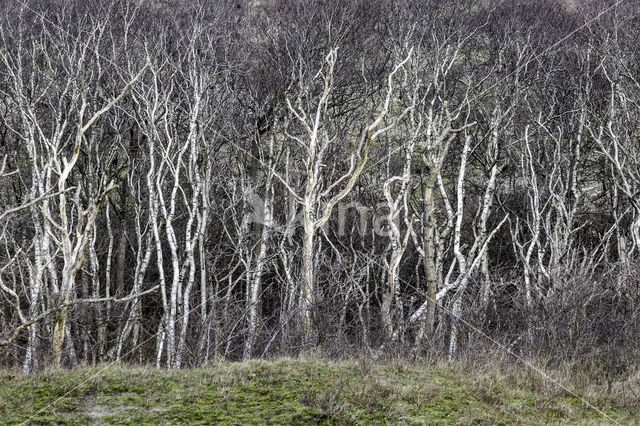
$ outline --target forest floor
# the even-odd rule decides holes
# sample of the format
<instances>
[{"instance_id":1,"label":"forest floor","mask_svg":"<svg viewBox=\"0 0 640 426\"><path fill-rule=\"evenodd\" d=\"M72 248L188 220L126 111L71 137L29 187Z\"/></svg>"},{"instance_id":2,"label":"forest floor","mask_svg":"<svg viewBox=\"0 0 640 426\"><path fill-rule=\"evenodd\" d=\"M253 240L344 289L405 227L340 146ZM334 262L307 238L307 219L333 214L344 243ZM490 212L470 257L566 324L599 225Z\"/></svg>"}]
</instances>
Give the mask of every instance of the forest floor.
<instances>
[{"instance_id":1,"label":"forest floor","mask_svg":"<svg viewBox=\"0 0 640 426\"><path fill-rule=\"evenodd\" d=\"M17 372L0 370L0 423L5 424L159 424L316 424L548 424L552 423L607 424L633 424L640 421L639 376L617 382L608 394L605 384L595 384L587 380L561 381L566 389L522 366L500 367L496 365L476 366L449 364L429 365L396 361L374 363L369 361L330 361L309 357L300 359L284 359L240 363L222 362L198 369L170 371L139 367L111 366L44 372L26 377Z\"/></svg>"}]
</instances>

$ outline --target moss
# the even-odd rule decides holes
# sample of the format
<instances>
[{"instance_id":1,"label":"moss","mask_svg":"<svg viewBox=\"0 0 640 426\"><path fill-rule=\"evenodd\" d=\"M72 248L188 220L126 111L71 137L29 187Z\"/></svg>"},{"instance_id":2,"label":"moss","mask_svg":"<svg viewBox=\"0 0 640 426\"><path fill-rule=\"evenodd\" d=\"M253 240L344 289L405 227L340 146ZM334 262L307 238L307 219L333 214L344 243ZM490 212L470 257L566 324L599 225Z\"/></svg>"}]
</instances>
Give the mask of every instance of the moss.
<instances>
[{"instance_id":1,"label":"moss","mask_svg":"<svg viewBox=\"0 0 640 426\"><path fill-rule=\"evenodd\" d=\"M281 360L241 363L218 363L202 369L170 371L143 368L94 368L43 373L27 377L10 372L0 372L0 411L3 423L57 423L72 424L101 423L136 424L212 424L380 424L395 423L418 424L513 424L541 424L559 422L579 423L583 421L606 423L607 419L571 394L551 393L538 386L523 386L514 380L474 373L450 366L430 366L394 364L376 365L364 362L332 362L315 359ZM609 403L606 413L620 422L633 418L631 413Z\"/></svg>"}]
</instances>

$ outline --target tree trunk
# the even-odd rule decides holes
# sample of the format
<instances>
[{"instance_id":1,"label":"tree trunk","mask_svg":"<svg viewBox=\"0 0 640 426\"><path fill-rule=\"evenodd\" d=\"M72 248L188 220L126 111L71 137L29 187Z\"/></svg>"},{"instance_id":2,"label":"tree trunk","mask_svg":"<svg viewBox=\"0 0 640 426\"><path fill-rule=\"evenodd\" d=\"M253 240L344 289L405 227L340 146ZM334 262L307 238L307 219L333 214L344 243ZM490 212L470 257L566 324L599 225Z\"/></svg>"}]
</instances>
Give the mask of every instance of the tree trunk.
<instances>
[{"instance_id":1,"label":"tree trunk","mask_svg":"<svg viewBox=\"0 0 640 426\"><path fill-rule=\"evenodd\" d=\"M314 252L313 248L314 242L314 230L312 225L307 225L307 219L305 216L305 234L303 244L303 276L300 300L300 315L304 341L303 343L306 349L315 344L315 339L314 326L312 317L313 299L315 291L314 270Z\"/></svg>"},{"instance_id":2,"label":"tree trunk","mask_svg":"<svg viewBox=\"0 0 640 426\"><path fill-rule=\"evenodd\" d=\"M433 334L435 322L436 300L436 296L439 281L437 263L436 265L435 228L435 216L433 196L433 190L435 183L435 177L430 175L423 192L426 214L424 237L423 243L424 247L424 266L427 290L427 307L425 319L425 324L427 337L431 338Z\"/></svg>"}]
</instances>

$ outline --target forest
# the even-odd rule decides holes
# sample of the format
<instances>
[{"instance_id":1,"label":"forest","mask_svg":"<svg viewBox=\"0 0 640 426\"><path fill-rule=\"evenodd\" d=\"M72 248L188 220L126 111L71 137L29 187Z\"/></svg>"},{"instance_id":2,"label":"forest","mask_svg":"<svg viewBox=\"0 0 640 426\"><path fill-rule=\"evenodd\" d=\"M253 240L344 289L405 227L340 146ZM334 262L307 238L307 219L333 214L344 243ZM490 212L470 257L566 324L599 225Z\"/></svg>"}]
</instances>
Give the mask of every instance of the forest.
<instances>
[{"instance_id":1,"label":"forest","mask_svg":"<svg viewBox=\"0 0 640 426\"><path fill-rule=\"evenodd\" d=\"M214 360L244 360L315 353L331 358L399 356L414 359L482 359L498 352L517 359L544 359L554 365L585 365L612 377L632 370L640 357L640 12L636 1L468 0L220 0L178 1L22 0L0 3L0 366L30 373L45 369L118 362L178 369L202 366Z\"/></svg>"}]
</instances>

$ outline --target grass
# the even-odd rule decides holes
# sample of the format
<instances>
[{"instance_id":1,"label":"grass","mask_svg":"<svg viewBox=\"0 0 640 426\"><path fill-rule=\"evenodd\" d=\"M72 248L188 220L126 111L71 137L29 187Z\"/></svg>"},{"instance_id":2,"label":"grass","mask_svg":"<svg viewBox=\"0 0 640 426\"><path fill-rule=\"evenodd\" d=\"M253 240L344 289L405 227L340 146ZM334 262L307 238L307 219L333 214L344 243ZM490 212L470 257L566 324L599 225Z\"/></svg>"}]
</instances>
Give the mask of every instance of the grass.
<instances>
[{"instance_id":1,"label":"grass","mask_svg":"<svg viewBox=\"0 0 640 426\"><path fill-rule=\"evenodd\" d=\"M194 370L169 371L138 367L85 368L68 371L49 371L26 377L12 371L0 371L0 423L57 424L210 424L214 423L239 424L524 424L573 423L585 424L634 423L640 418L638 399L618 393L603 396L596 387L585 385L578 393L604 412L609 418L586 406L579 398L532 373L513 367L508 369L495 366L483 368L455 365L425 365L402 362L374 363L360 360L335 362L312 358L302 358L240 363L222 362Z\"/></svg>"}]
</instances>

